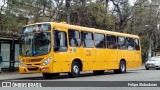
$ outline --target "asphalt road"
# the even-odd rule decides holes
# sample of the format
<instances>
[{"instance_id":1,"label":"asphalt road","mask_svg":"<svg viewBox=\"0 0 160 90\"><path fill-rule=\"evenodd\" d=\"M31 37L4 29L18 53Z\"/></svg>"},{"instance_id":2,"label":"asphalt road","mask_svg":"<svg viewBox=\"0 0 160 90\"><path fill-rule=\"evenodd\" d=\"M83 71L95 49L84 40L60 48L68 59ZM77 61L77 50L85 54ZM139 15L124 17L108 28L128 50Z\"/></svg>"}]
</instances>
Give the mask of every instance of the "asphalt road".
<instances>
[{"instance_id":1,"label":"asphalt road","mask_svg":"<svg viewBox=\"0 0 160 90\"><path fill-rule=\"evenodd\" d=\"M80 76L81 77L74 78L70 78L69 79L68 74L62 73L60 76L52 78L53 79L46 79L42 77L42 74L19 74L18 72L14 73L12 73L0 74L0 79L2 80L6 79L4 80L20 80L25 81L29 80L48 81L160 81L160 70L153 69L149 70L145 70L145 68L143 67L142 67L135 69L131 69L127 70L127 73L121 74L115 74L112 70L110 71L104 71L106 72L102 75L94 75L91 71L87 72L82 72Z\"/></svg>"},{"instance_id":2,"label":"asphalt road","mask_svg":"<svg viewBox=\"0 0 160 90\"><path fill-rule=\"evenodd\" d=\"M0 79L3 80L21 81L127 81L131 82L138 81L142 82L145 81L160 81L160 70L153 69L151 70L145 70L144 67L140 67L142 68L134 69L127 70L127 73L121 74L116 74L112 71L104 71L106 72L102 75L95 75L91 72L85 72L81 73L80 77L74 78L69 78L67 74L61 74L60 76L52 78L53 79L47 79L43 78L41 74L18 74L17 72L12 74L8 75L4 73L5 74L0 74ZM160 90L160 87L142 87L144 88L138 87L114 87L114 84L113 87L77 87L60 87L54 87L54 89L59 90L87 90L107 90L105 89L114 90L140 90L146 89L144 90L150 90L154 88L154 90ZM52 89L53 88L48 88L48 90ZM118 84L121 84L121 82L118 82Z\"/></svg>"}]
</instances>

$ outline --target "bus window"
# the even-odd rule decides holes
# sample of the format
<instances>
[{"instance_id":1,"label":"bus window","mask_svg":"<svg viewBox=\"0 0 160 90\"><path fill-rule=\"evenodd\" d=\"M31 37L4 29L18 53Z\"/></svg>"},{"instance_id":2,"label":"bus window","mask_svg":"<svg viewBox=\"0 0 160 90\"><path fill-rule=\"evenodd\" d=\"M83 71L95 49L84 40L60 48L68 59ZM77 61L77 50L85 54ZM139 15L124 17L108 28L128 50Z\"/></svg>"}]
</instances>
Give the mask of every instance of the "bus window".
<instances>
[{"instance_id":1,"label":"bus window","mask_svg":"<svg viewBox=\"0 0 160 90\"><path fill-rule=\"evenodd\" d=\"M28 34L26 33L21 36L20 43L21 41L20 46L20 54L26 56L36 56L48 54L50 51L50 43L51 45L50 40L50 36L51 36L49 32L37 32L39 33L32 32L34 33L30 33Z\"/></svg>"},{"instance_id":2,"label":"bus window","mask_svg":"<svg viewBox=\"0 0 160 90\"><path fill-rule=\"evenodd\" d=\"M93 48L94 46L93 35L94 34L90 32L86 32L82 31L81 34L82 39L82 43L84 47Z\"/></svg>"},{"instance_id":3,"label":"bus window","mask_svg":"<svg viewBox=\"0 0 160 90\"><path fill-rule=\"evenodd\" d=\"M107 35L106 38L107 42L106 40L107 44L107 48L112 49L117 49L116 38L116 36L114 35Z\"/></svg>"},{"instance_id":4,"label":"bus window","mask_svg":"<svg viewBox=\"0 0 160 90\"><path fill-rule=\"evenodd\" d=\"M135 48L136 50L140 50L139 41L138 39L134 39Z\"/></svg>"},{"instance_id":5,"label":"bus window","mask_svg":"<svg viewBox=\"0 0 160 90\"><path fill-rule=\"evenodd\" d=\"M105 35L103 34L94 33L95 46L97 48L105 48L106 47L105 42Z\"/></svg>"},{"instance_id":6,"label":"bus window","mask_svg":"<svg viewBox=\"0 0 160 90\"><path fill-rule=\"evenodd\" d=\"M80 46L81 42L80 38L80 34L78 30L73 30L69 29L68 33L69 33L68 37L69 35L69 42L70 46Z\"/></svg>"},{"instance_id":7,"label":"bus window","mask_svg":"<svg viewBox=\"0 0 160 90\"><path fill-rule=\"evenodd\" d=\"M67 51L68 47L67 46L67 41L66 32L62 31L58 31L58 35L55 30L54 35L54 50L57 51L63 51L61 52L66 51ZM58 49L57 50L57 48L58 48Z\"/></svg>"},{"instance_id":8,"label":"bus window","mask_svg":"<svg viewBox=\"0 0 160 90\"><path fill-rule=\"evenodd\" d=\"M126 38L127 48L129 50L134 50L134 39L132 38Z\"/></svg>"},{"instance_id":9,"label":"bus window","mask_svg":"<svg viewBox=\"0 0 160 90\"><path fill-rule=\"evenodd\" d=\"M126 43L125 45L126 42L125 37L119 36L117 38L118 49L124 49L122 50L126 49Z\"/></svg>"}]
</instances>

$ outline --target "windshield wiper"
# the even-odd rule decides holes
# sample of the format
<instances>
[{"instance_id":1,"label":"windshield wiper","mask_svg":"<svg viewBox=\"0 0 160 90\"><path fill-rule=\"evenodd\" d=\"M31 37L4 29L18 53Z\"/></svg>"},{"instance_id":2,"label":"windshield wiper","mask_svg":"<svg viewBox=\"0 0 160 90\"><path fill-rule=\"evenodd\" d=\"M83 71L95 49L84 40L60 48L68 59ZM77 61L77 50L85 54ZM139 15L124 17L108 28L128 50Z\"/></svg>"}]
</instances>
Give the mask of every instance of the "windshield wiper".
<instances>
[{"instance_id":1,"label":"windshield wiper","mask_svg":"<svg viewBox=\"0 0 160 90\"><path fill-rule=\"evenodd\" d=\"M26 55L29 51L31 50L26 50Z\"/></svg>"}]
</instances>

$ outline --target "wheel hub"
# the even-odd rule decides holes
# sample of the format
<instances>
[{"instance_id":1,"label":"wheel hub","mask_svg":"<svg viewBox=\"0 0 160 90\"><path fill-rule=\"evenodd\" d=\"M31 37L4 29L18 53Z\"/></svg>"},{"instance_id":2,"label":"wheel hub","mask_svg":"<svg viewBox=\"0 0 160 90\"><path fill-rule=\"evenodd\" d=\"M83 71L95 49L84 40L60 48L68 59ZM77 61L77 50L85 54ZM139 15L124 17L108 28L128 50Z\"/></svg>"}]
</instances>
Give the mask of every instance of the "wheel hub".
<instances>
[{"instance_id":1,"label":"wheel hub","mask_svg":"<svg viewBox=\"0 0 160 90\"><path fill-rule=\"evenodd\" d=\"M77 65L76 65L72 67L74 68L73 69L74 73L78 73L79 69Z\"/></svg>"},{"instance_id":2,"label":"wheel hub","mask_svg":"<svg viewBox=\"0 0 160 90\"><path fill-rule=\"evenodd\" d=\"M125 71L125 67L124 62L121 66L121 70L124 72Z\"/></svg>"}]
</instances>

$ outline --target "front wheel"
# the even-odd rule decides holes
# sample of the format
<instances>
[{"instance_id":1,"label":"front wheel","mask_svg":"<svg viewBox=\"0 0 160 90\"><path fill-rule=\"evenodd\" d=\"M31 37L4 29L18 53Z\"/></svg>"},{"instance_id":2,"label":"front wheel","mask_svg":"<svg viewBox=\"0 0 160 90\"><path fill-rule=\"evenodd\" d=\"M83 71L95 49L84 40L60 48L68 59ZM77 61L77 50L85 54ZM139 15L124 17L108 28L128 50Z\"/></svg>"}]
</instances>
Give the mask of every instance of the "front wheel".
<instances>
[{"instance_id":1,"label":"front wheel","mask_svg":"<svg viewBox=\"0 0 160 90\"><path fill-rule=\"evenodd\" d=\"M80 74L80 64L77 62L75 60L72 64L71 68L71 72L69 72L69 77L74 78L74 77L78 77Z\"/></svg>"},{"instance_id":2,"label":"front wheel","mask_svg":"<svg viewBox=\"0 0 160 90\"><path fill-rule=\"evenodd\" d=\"M121 60L123 61L120 61L119 69L114 70L115 73L125 73L126 71L126 65L125 61Z\"/></svg>"}]
</instances>

